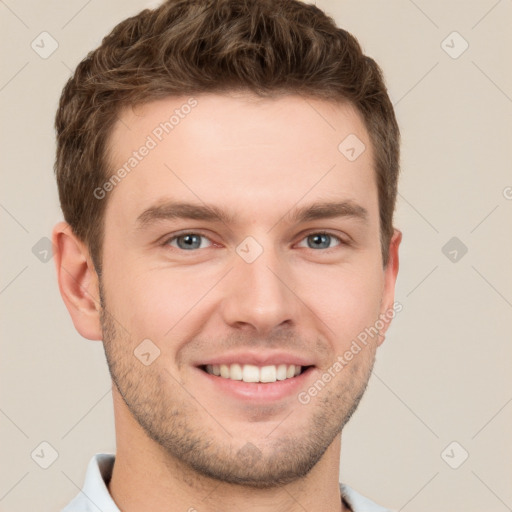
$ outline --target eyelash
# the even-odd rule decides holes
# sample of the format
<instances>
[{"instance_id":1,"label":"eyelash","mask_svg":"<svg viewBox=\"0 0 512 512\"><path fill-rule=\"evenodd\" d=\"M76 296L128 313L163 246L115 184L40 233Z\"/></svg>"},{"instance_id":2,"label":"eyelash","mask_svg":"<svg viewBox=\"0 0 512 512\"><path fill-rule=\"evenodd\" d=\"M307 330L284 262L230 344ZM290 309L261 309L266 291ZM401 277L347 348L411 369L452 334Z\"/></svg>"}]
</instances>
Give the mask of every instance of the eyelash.
<instances>
[{"instance_id":1,"label":"eyelash","mask_svg":"<svg viewBox=\"0 0 512 512\"><path fill-rule=\"evenodd\" d=\"M333 247L330 247L326 249L319 249L318 251L324 252L328 252L335 249L340 246L346 246L350 244L337 235L327 231L312 231L303 235L300 241L302 241L310 236L315 235L326 235L330 237L335 239L339 244ZM166 238L162 244L165 247L169 247L171 242L177 239L186 235L194 235L202 237L208 240L215 245L215 243L208 236L200 232L192 231L187 231L175 234L170 237ZM192 249L189 251L182 249L178 247L174 247L172 248L184 253L189 252L191 253L199 251L201 249ZM316 252L318 250L316 249L305 247L308 249L312 250Z\"/></svg>"}]
</instances>

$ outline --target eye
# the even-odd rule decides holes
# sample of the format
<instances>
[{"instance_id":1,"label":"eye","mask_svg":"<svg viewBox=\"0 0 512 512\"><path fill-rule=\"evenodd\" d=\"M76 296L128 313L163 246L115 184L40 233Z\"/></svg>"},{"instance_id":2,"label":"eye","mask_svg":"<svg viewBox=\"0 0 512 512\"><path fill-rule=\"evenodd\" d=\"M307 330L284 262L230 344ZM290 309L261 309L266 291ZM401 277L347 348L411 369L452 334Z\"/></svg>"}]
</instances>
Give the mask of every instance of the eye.
<instances>
[{"instance_id":1,"label":"eye","mask_svg":"<svg viewBox=\"0 0 512 512\"><path fill-rule=\"evenodd\" d=\"M306 242L308 248L317 249L331 249L331 241L336 241L336 246L345 244L345 242L339 237L330 233L324 232L316 232L310 234L303 238Z\"/></svg>"},{"instance_id":2,"label":"eye","mask_svg":"<svg viewBox=\"0 0 512 512\"><path fill-rule=\"evenodd\" d=\"M207 246L211 246L211 241L205 236L198 233L191 233L184 233L177 235L167 239L164 245L169 245L175 247L179 249L188 251L196 249L201 249L206 247L202 242L204 240L209 241Z\"/></svg>"},{"instance_id":3,"label":"eye","mask_svg":"<svg viewBox=\"0 0 512 512\"><path fill-rule=\"evenodd\" d=\"M168 246L185 251L192 251L213 246L213 242L206 236L202 234L194 232L187 232L174 235L166 240L163 245ZM327 232L315 232L307 235L302 239L298 246L313 249L331 249L337 246L348 244L338 236ZM304 240L307 245L304 245Z\"/></svg>"}]
</instances>

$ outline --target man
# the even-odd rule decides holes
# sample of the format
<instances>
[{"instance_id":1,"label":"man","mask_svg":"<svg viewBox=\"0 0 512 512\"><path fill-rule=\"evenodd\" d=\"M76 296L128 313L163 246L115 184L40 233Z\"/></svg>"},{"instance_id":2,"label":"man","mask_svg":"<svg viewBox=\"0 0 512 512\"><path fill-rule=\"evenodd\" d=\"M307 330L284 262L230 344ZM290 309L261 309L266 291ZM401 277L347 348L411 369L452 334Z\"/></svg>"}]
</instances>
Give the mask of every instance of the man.
<instances>
[{"instance_id":1,"label":"man","mask_svg":"<svg viewBox=\"0 0 512 512\"><path fill-rule=\"evenodd\" d=\"M385 511L339 481L341 433L365 391L377 350L398 307L394 297L401 234L392 224L399 167L399 130L378 66L362 53L357 41L316 7L292 0L172 0L120 23L80 65L63 90L56 121L58 147L56 173L65 220L54 228L55 259L61 294L78 332L87 339L102 340L112 380L117 454L96 454L89 463L83 490L63 511L125 511Z\"/></svg>"}]
</instances>

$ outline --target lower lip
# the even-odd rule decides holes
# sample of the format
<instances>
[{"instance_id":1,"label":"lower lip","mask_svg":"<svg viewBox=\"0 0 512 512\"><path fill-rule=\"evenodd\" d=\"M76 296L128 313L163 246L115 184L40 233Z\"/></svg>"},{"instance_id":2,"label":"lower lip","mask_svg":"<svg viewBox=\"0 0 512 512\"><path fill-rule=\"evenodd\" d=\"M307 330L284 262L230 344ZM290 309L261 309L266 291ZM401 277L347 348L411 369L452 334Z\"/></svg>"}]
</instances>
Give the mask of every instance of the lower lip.
<instances>
[{"instance_id":1,"label":"lower lip","mask_svg":"<svg viewBox=\"0 0 512 512\"><path fill-rule=\"evenodd\" d=\"M305 388L306 382L314 370L314 367L309 367L298 376L280 381L268 383L251 383L219 377L208 373L200 368L196 368L212 385L222 392L239 399L254 402L263 402L276 401L290 396L299 392Z\"/></svg>"}]
</instances>

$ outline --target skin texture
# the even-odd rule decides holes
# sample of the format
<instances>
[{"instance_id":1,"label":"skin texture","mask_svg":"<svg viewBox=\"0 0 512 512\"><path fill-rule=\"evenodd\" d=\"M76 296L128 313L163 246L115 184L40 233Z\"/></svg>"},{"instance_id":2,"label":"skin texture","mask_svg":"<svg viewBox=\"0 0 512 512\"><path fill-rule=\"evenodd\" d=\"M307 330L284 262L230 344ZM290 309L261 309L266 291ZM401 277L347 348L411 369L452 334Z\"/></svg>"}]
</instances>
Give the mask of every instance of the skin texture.
<instances>
[{"instance_id":1,"label":"skin texture","mask_svg":"<svg viewBox=\"0 0 512 512\"><path fill-rule=\"evenodd\" d=\"M116 460L109 490L122 511L253 510L344 510L338 488L341 430L357 406L370 376L377 347L382 343L389 321L307 405L298 401L298 391L307 391L350 347L355 338L393 307L401 232L394 230L388 266L383 269L379 235L378 197L369 138L360 116L351 106L297 96L263 99L247 94L205 94L194 97L198 104L158 141L153 131L190 98L168 98L122 111L109 143L113 169L119 169L150 136L158 143L102 200L107 200L101 284L87 250L64 222L57 225L53 233L60 290L77 330L87 339L102 339L112 379L117 445ZM287 353L302 357L313 367L296 391L276 400L241 399L223 391L196 366L222 354L242 351L252 353ZM143 211L171 200L219 207L233 214L228 222L191 219L161 219L141 226L136 220ZM293 210L320 201L349 201L367 210L366 220L351 216L296 222L291 221ZM367 148L355 161L349 161L337 147L350 134L355 134ZM150 365L143 364L133 353L145 338L161 351ZM263 252L250 264L236 251L249 235ZM193 250L174 235L201 234ZM326 248L310 235L327 230Z\"/></svg>"}]
</instances>

